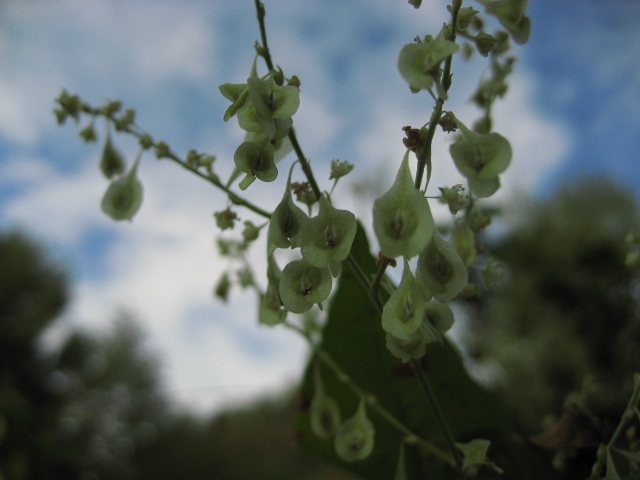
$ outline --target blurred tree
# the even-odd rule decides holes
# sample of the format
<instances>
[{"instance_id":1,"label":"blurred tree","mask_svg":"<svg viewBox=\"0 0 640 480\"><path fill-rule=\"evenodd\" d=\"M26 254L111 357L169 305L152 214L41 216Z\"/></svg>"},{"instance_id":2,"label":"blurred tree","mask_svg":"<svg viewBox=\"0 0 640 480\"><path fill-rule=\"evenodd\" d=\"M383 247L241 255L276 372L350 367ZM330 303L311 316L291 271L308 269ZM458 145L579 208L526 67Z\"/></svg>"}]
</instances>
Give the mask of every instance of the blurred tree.
<instances>
[{"instance_id":1,"label":"blurred tree","mask_svg":"<svg viewBox=\"0 0 640 480\"><path fill-rule=\"evenodd\" d=\"M272 480L348 480L354 477L308 458L296 448L294 438L294 399L289 391L277 400L265 400L245 409L230 411L208 419L198 418L174 408L162 386L158 361L145 345L145 336L132 317L124 313L118 314L111 329L103 337L76 330L69 335L58 350L45 353L38 343L41 335L63 310L68 297L67 277L60 268L47 259L42 248L20 233L0 233L0 480L72 480L115 479L158 480L163 479Z\"/></svg>"},{"instance_id":2,"label":"blurred tree","mask_svg":"<svg viewBox=\"0 0 640 480\"><path fill-rule=\"evenodd\" d=\"M538 434L545 426L545 420L563 415L563 422L554 424L540 440L548 447L567 445L595 447L618 421L631 393L633 371L640 371L640 315L638 299L638 281L624 263L626 253L625 234L640 227L640 216L633 194L602 178L577 181L560 189L552 198L522 207L518 213L519 225L497 241L487 240L492 249L509 267L508 279L490 300L470 304L470 329L465 341L471 355L489 379L490 386L506 403L519 427L528 434Z\"/></svg>"},{"instance_id":3,"label":"blurred tree","mask_svg":"<svg viewBox=\"0 0 640 480\"><path fill-rule=\"evenodd\" d=\"M51 360L40 353L37 343L38 337L63 309L68 295L66 278L60 269L49 261L38 246L18 233L0 234L0 474L9 479L44 478L61 478L74 471L73 463L60 453L58 445L54 437L56 413L60 405L60 398L47 387L47 378L51 370Z\"/></svg>"}]
</instances>

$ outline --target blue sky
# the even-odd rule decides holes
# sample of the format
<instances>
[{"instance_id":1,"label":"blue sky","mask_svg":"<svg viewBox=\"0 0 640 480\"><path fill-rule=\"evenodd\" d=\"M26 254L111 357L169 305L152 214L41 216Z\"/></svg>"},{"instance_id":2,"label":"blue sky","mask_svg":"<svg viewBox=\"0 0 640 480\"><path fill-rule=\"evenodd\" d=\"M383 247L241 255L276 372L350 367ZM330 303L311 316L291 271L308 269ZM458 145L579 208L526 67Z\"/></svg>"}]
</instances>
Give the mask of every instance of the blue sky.
<instances>
[{"instance_id":1,"label":"blue sky","mask_svg":"<svg viewBox=\"0 0 640 480\"><path fill-rule=\"evenodd\" d=\"M28 0L0 3L0 225L5 228L20 226L45 243L72 271L75 295L60 327L49 335L54 342L73 325L103 329L121 307L135 314L149 334L149 343L163 358L167 386L182 402L200 409L214 408L294 383L303 366L307 347L289 331L257 326L254 295L235 290L227 306L211 300L211 288L228 263L217 256L213 238L217 235L212 213L225 207L225 198L204 182L150 156L143 157L139 173L145 189L144 205L132 223L114 223L100 213L100 199L107 185L96 168L100 147L81 144L72 125L57 128L52 114L53 100L63 87L95 104L114 97L137 109L138 123L182 153L192 148L218 155L217 170L223 177L231 172L233 152L244 136L235 121L221 121L228 102L216 90L220 83L246 81L258 32L252 1L205 1ZM582 0L541 0L530 3L533 31L529 45L515 49L520 57L507 99L495 108L495 130L510 138L515 154L498 199L505 201L520 195L545 195L562 180L589 172L609 173L640 192L638 166L640 110L640 6L634 2ZM388 188L403 154L401 126L424 124L432 108L428 95L412 95L394 67L399 49L419 34L435 33L447 16L444 1L426 0L418 12L404 1L266 1L270 45L276 63L302 80L301 107L294 119L300 141L325 189L332 157L356 164L350 180L368 183L374 191ZM448 108L471 123L477 112L466 101L484 66L479 58L468 64L454 61L454 83ZM449 158L447 139L439 134L434 145L434 176L430 188L461 182ZM338 207L352 209L365 224L370 224L370 198L355 199L347 182L338 186ZM271 209L281 197L283 174L274 185L253 185L249 192ZM135 142L118 136L113 138L130 160L136 153ZM264 270L263 248L259 244L250 258L258 273Z\"/></svg>"}]
</instances>

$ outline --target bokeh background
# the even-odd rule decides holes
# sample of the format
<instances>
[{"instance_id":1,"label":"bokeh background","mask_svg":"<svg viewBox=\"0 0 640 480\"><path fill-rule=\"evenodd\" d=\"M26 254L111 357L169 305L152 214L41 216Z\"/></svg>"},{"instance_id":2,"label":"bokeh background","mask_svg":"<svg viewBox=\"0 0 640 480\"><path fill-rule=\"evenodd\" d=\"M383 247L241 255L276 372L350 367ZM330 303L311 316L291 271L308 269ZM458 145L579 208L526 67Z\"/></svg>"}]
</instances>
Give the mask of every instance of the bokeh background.
<instances>
[{"instance_id":1,"label":"bokeh background","mask_svg":"<svg viewBox=\"0 0 640 480\"><path fill-rule=\"evenodd\" d=\"M157 381L179 407L205 416L289 388L297 383L307 356L306 344L291 331L257 325L255 293L233 288L227 305L213 298L212 287L231 263L219 255L214 240L218 233L212 213L226 208L225 197L202 180L148 154L143 157L139 171L145 194L142 208L132 222L113 222L100 212L100 199L107 186L97 167L101 146L82 144L73 125L56 126L53 101L64 87L95 105L114 98L137 110L137 123L182 154L191 148L217 155L216 170L223 179L232 172L234 151L244 136L234 119L225 124L221 117L229 102L216 90L221 83L246 81L259 35L252 1L115 1L12 0L0 2L0 225L4 233L17 228L46 248L50 259L68 273L68 302L41 340L44 349L54 350L69 342L69 335L78 330L110 336L123 317L134 318L143 348L154 353L159 368ZM492 202L506 213L495 225L502 234L523 221L522 205L551 199L562 184L584 178L608 178L633 204L640 189L640 134L640 3L621 0L537 0L528 8L533 27L529 44L513 49L519 60L506 98L496 103L494 129L510 139L514 152L513 163L502 179L504 187ZM420 11L403 1L272 1L266 2L269 41L275 63L301 79L301 107L294 120L302 146L325 190L330 188L329 165L332 158L347 160L357 167L336 189L340 208L349 208L370 225L370 200L389 186L404 152L402 125L420 126L428 119L432 103L427 95L412 95L395 68L398 49L417 35L437 32L447 17L445 1L425 0ZM471 123L478 111L467 101L486 65L477 54L470 62L455 59L451 100L446 106ZM434 147L434 175L429 189L462 182L449 159L447 137L437 134ZM278 181L269 188L251 187L265 208L273 208L279 200L290 158L284 160ZM114 141L130 160L138 153L135 141L114 135ZM257 245L250 259L258 272L263 271L262 246ZM448 220L446 209L435 208L437 219ZM599 187L585 183L580 194ZM104 139L105 126L97 123L97 132ZM244 212L242 220L257 220ZM239 237L239 230L223 235Z\"/></svg>"}]
</instances>

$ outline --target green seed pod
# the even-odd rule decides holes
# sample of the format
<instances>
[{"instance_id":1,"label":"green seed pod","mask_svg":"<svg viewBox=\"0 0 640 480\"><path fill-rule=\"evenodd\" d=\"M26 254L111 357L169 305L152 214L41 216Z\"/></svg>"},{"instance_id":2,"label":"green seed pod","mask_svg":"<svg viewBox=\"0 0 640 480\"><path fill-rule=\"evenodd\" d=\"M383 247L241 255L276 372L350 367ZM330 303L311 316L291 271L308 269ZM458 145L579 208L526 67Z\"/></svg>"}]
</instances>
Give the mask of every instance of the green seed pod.
<instances>
[{"instance_id":1,"label":"green seed pod","mask_svg":"<svg viewBox=\"0 0 640 480\"><path fill-rule=\"evenodd\" d=\"M247 81L249 92L249 98L255 110L256 119L260 126L262 132L266 134L269 138L275 138L277 127L275 121L280 120L290 121L290 117L295 114L299 106L299 91L296 87L290 86L278 86L272 78L262 79L252 76Z\"/></svg>"},{"instance_id":2,"label":"green seed pod","mask_svg":"<svg viewBox=\"0 0 640 480\"><path fill-rule=\"evenodd\" d=\"M257 178L265 182L271 182L277 178L278 171L274 161L274 147L266 136L261 135L250 141L243 142L236 150L234 154L234 161L238 169L247 174L240 184L240 188L244 190Z\"/></svg>"},{"instance_id":3,"label":"green seed pod","mask_svg":"<svg viewBox=\"0 0 640 480\"><path fill-rule=\"evenodd\" d=\"M498 176L492 178L484 180L479 179L475 178L468 178L468 182L469 188L473 194L480 198L485 198L489 197L495 193L500 187L500 181Z\"/></svg>"},{"instance_id":4,"label":"green seed pod","mask_svg":"<svg viewBox=\"0 0 640 480\"><path fill-rule=\"evenodd\" d=\"M478 0L485 8L486 13L495 17L509 33L516 43L521 45L527 43L530 35L530 20L525 14L528 2L528 0Z\"/></svg>"},{"instance_id":5,"label":"green seed pod","mask_svg":"<svg viewBox=\"0 0 640 480\"><path fill-rule=\"evenodd\" d=\"M260 323L268 325L274 325L283 323L286 318L286 312L283 308L282 302L279 291L281 272L273 256L269 254L268 257L267 275L268 283L266 292L261 296L259 310L259 319Z\"/></svg>"},{"instance_id":6,"label":"green seed pod","mask_svg":"<svg viewBox=\"0 0 640 480\"><path fill-rule=\"evenodd\" d=\"M283 309L279 292L279 287L269 283L265 294L261 295L259 310L259 322L262 324L271 326L283 323L286 318L286 311Z\"/></svg>"},{"instance_id":7,"label":"green seed pod","mask_svg":"<svg viewBox=\"0 0 640 480\"><path fill-rule=\"evenodd\" d=\"M309 220L302 234L301 254L310 264L319 267L328 267L332 264L346 259L350 252L351 246L355 237L357 226L357 222L354 214L346 210L335 209L324 195L319 201L319 214Z\"/></svg>"},{"instance_id":8,"label":"green seed pod","mask_svg":"<svg viewBox=\"0 0 640 480\"><path fill-rule=\"evenodd\" d=\"M285 309L293 313L303 313L311 308L314 303L319 303L325 300L330 294L332 287L332 278L328 268L321 268L310 265L305 259L291 261L283 270L279 288L280 295Z\"/></svg>"},{"instance_id":9,"label":"green seed pod","mask_svg":"<svg viewBox=\"0 0 640 480\"><path fill-rule=\"evenodd\" d=\"M436 232L433 236L432 240L423 251L418 258L417 274L417 279L425 285L429 290L433 292L435 299L441 301L448 301L457 295L464 287L468 280L468 274L463 262L455 249L451 244L447 242Z\"/></svg>"},{"instance_id":10,"label":"green seed pod","mask_svg":"<svg viewBox=\"0 0 640 480\"><path fill-rule=\"evenodd\" d=\"M385 337L386 342L386 346L390 353L397 358L401 359L403 363L409 362L411 358L416 359L422 358L426 352L426 345L439 340L432 330L425 325L421 325L409 339L404 340L387 333Z\"/></svg>"},{"instance_id":11,"label":"green seed pod","mask_svg":"<svg viewBox=\"0 0 640 480\"><path fill-rule=\"evenodd\" d=\"M306 228L309 218L303 210L296 206L293 200L291 190L291 177L293 166L292 166L289 175L284 195L280 203L273 212L269 225L268 236L273 248L297 248L301 246L302 237L302 233Z\"/></svg>"},{"instance_id":12,"label":"green seed pod","mask_svg":"<svg viewBox=\"0 0 640 480\"><path fill-rule=\"evenodd\" d=\"M231 286L231 282L229 277L228 272L224 272L215 286L214 291L215 296L221 300L226 303L228 301L228 297Z\"/></svg>"},{"instance_id":13,"label":"green seed pod","mask_svg":"<svg viewBox=\"0 0 640 480\"><path fill-rule=\"evenodd\" d=\"M130 170L111 182L102 199L101 205L102 211L114 220L131 220L138 210L142 202L143 192L142 185L136 177L136 173L141 155L139 154Z\"/></svg>"},{"instance_id":14,"label":"green seed pod","mask_svg":"<svg viewBox=\"0 0 640 480\"><path fill-rule=\"evenodd\" d=\"M321 378L319 366L316 365L314 373L314 396L311 402L310 409L311 430L318 437L325 439L335 436L341 424L341 414L337 402L332 398L327 395Z\"/></svg>"},{"instance_id":15,"label":"green seed pod","mask_svg":"<svg viewBox=\"0 0 640 480\"><path fill-rule=\"evenodd\" d=\"M409 266L408 262L405 257L403 274L400 284L383 307L382 316L382 328L388 333L403 340L411 340L422 323L424 314L424 301L421 287L415 278Z\"/></svg>"},{"instance_id":16,"label":"green seed pod","mask_svg":"<svg viewBox=\"0 0 640 480\"><path fill-rule=\"evenodd\" d=\"M466 221L458 221L453 225L452 242L456 250L462 259L466 268L475 262L476 257L475 236L468 222Z\"/></svg>"},{"instance_id":17,"label":"green seed pod","mask_svg":"<svg viewBox=\"0 0 640 480\"><path fill-rule=\"evenodd\" d=\"M425 321L435 335L438 340L441 340L441 336L451 328L454 322L454 316L450 307L446 304L438 301L433 300L425 303Z\"/></svg>"},{"instance_id":18,"label":"green seed pod","mask_svg":"<svg viewBox=\"0 0 640 480\"><path fill-rule=\"evenodd\" d=\"M406 152L394 183L390 189L380 197L374 201L373 210L373 227L384 256L388 258L395 258L401 255L410 258L420 253L429 242L435 230L435 226L428 201L420 191L414 188L413 181L408 162L409 156L409 151Z\"/></svg>"},{"instance_id":19,"label":"green seed pod","mask_svg":"<svg viewBox=\"0 0 640 480\"><path fill-rule=\"evenodd\" d=\"M409 85L412 91L416 92L423 89L430 90L434 83L434 73L436 73L440 63L458 50L459 46L455 43L445 39L444 28L432 41L408 44L403 46L400 52L397 63L398 69L402 77Z\"/></svg>"},{"instance_id":20,"label":"green seed pod","mask_svg":"<svg viewBox=\"0 0 640 480\"><path fill-rule=\"evenodd\" d=\"M226 83L218 87L221 94L233 103L226 110L223 118L225 122L227 121L236 114L238 110L244 106L248 97L249 91L247 84L234 84Z\"/></svg>"},{"instance_id":21,"label":"green seed pod","mask_svg":"<svg viewBox=\"0 0 640 480\"><path fill-rule=\"evenodd\" d=\"M510 163L512 156L512 149L507 139L496 133L481 134L470 130L461 122L451 114L460 128L463 137L450 146L450 153L458 170L466 177L472 179L489 180L504 172Z\"/></svg>"},{"instance_id":22,"label":"green seed pod","mask_svg":"<svg viewBox=\"0 0 640 480\"><path fill-rule=\"evenodd\" d=\"M104 176L108 179L110 179L117 175L121 175L125 169L125 162L121 153L116 149L111 140L110 130L108 128L105 143L103 149L99 166Z\"/></svg>"},{"instance_id":23,"label":"green seed pod","mask_svg":"<svg viewBox=\"0 0 640 480\"><path fill-rule=\"evenodd\" d=\"M334 444L337 455L342 459L349 462L356 460L362 460L369 456L373 449L374 445L375 429L372 422L367 418L366 411L365 401L362 397L358 408L354 416L343 423L340 427L336 435Z\"/></svg>"}]
</instances>

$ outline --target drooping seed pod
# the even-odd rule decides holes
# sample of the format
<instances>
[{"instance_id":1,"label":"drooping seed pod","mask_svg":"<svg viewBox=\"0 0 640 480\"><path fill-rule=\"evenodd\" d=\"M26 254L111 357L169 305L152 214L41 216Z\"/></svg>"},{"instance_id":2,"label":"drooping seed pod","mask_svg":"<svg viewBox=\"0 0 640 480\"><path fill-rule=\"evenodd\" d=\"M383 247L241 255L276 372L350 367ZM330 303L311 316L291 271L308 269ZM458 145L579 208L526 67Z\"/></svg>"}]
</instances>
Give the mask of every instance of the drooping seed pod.
<instances>
[{"instance_id":1,"label":"drooping seed pod","mask_svg":"<svg viewBox=\"0 0 640 480\"><path fill-rule=\"evenodd\" d=\"M424 313L425 322L439 341L442 339L442 335L448 331L452 326L454 322L454 316L452 310L447 304L434 300L428 302L425 302L424 308L425 314Z\"/></svg>"},{"instance_id":2,"label":"drooping seed pod","mask_svg":"<svg viewBox=\"0 0 640 480\"><path fill-rule=\"evenodd\" d=\"M361 398L358 408L354 416L344 422L340 427L336 435L334 444L337 455L342 459L350 462L356 460L361 460L367 458L372 452L374 445L375 429L373 424L367 416L365 402L364 398Z\"/></svg>"},{"instance_id":3,"label":"drooping seed pod","mask_svg":"<svg viewBox=\"0 0 640 480\"><path fill-rule=\"evenodd\" d=\"M319 303L325 300L330 294L332 287L332 278L328 267L320 268L309 264L305 259L291 261L283 270L279 288L281 298L285 309L293 313L303 313L309 310L315 303Z\"/></svg>"},{"instance_id":4,"label":"drooping seed pod","mask_svg":"<svg viewBox=\"0 0 640 480\"><path fill-rule=\"evenodd\" d=\"M417 267L417 279L421 282L432 292L435 299L441 301L448 301L457 295L464 287L468 280L468 274L465 265L453 246L447 242L436 232L431 241L423 251L419 255Z\"/></svg>"},{"instance_id":5,"label":"drooping seed pod","mask_svg":"<svg viewBox=\"0 0 640 480\"><path fill-rule=\"evenodd\" d=\"M326 393L322 380L319 367L316 363L314 374L314 395L310 407L310 412L311 430L318 437L326 439L335 436L341 424L341 417L339 408L337 402Z\"/></svg>"},{"instance_id":6,"label":"drooping seed pod","mask_svg":"<svg viewBox=\"0 0 640 480\"><path fill-rule=\"evenodd\" d=\"M339 210L333 207L328 199L324 196L319 199L319 211L318 215L310 219L304 229L302 235L301 254L310 264L319 267L328 267L347 258L350 252L357 228L357 222L354 214L346 210Z\"/></svg>"},{"instance_id":7,"label":"drooping seed pod","mask_svg":"<svg viewBox=\"0 0 640 480\"><path fill-rule=\"evenodd\" d=\"M278 172L274 159L274 147L266 136L262 135L256 137L251 141L243 142L236 150L234 154L234 161L238 169L246 174L246 175L239 185L241 190L245 190L257 178L265 182L271 182L277 178Z\"/></svg>"},{"instance_id":8,"label":"drooping seed pod","mask_svg":"<svg viewBox=\"0 0 640 480\"><path fill-rule=\"evenodd\" d=\"M296 206L293 200L291 190L291 179L292 165L289 175L284 195L280 203L274 211L269 224L268 236L274 247L281 248L297 248L301 246L302 238L302 233L306 228L309 218L303 210Z\"/></svg>"},{"instance_id":9,"label":"drooping seed pod","mask_svg":"<svg viewBox=\"0 0 640 480\"><path fill-rule=\"evenodd\" d=\"M398 287L393 293L384 306L382 313L382 328L388 333L398 338L405 340L412 339L415 333L423 322L424 310L424 301L421 288L410 269L408 262L405 257L402 279Z\"/></svg>"},{"instance_id":10,"label":"drooping seed pod","mask_svg":"<svg viewBox=\"0 0 640 480\"><path fill-rule=\"evenodd\" d=\"M111 138L110 130L108 128L99 165L101 171L105 177L105 178L110 179L117 175L121 175L125 169L125 162L123 157L119 150L113 145Z\"/></svg>"},{"instance_id":11,"label":"drooping seed pod","mask_svg":"<svg viewBox=\"0 0 640 480\"><path fill-rule=\"evenodd\" d=\"M506 170L512 158L512 149L507 139L495 132L483 134L468 129L463 123L450 113L460 128L463 136L449 147L450 153L458 170L469 179L488 180L493 179Z\"/></svg>"},{"instance_id":12,"label":"drooping seed pod","mask_svg":"<svg viewBox=\"0 0 640 480\"><path fill-rule=\"evenodd\" d=\"M405 155L393 185L387 192L373 202L373 222L374 230L384 256L388 258L395 258L401 255L410 258L420 253L430 240L435 230L435 226L428 201L420 191L414 188L413 180L409 167L409 150Z\"/></svg>"},{"instance_id":13,"label":"drooping seed pod","mask_svg":"<svg viewBox=\"0 0 640 480\"><path fill-rule=\"evenodd\" d=\"M142 186L136 176L137 169L141 155L139 154L129 172L125 173L111 182L102 199L101 205L102 211L114 220L131 220L138 210L142 202L143 194Z\"/></svg>"}]
</instances>

